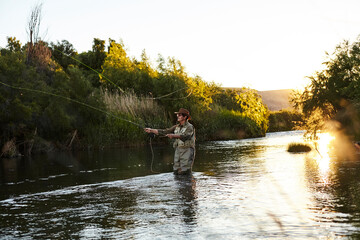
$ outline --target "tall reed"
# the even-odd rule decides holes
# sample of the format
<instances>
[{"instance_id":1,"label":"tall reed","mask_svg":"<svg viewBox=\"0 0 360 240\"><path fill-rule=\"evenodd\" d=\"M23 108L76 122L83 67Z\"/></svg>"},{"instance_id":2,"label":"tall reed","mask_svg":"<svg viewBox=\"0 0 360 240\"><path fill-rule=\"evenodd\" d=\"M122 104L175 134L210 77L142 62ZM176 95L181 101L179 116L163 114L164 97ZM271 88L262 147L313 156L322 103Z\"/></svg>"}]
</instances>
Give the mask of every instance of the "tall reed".
<instances>
[{"instance_id":1,"label":"tall reed","mask_svg":"<svg viewBox=\"0 0 360 240\"><path fill-rule=\"evenodd\" d=\"M103 99L108 111L122 118L144 126L144 127L163 128L170 126L171 124L166 112L163 107L158 104L154 99L143 97L139 97L134 93L123 93L111 92L106 90L102 90ZM114 144L118 143L134 145L135 144L140 144L145 142L147 138L147 134L139 127L120 119L109 117L106 122L102 123L99 129L92 129L91 137L95 142L99 142L101 144Z\"/></svg>"},{"instance_id":2,"label":"tall reed","mask_svg":"<svg viewBox=\"0 0 360 240\"><path fill-rule=\"evenodd\" d=\"M105 89L103 92L104 101L107 107L111 112L120 113L125 115L130 116L135 119L138 118L149 117L153 117L155 118L159 116L165 118L166 116L164 109L156 103L154 99L143 97L138 97L135 93L129 92L120 94L118 93L113 93Z\"/></svg>"}]
</instances>

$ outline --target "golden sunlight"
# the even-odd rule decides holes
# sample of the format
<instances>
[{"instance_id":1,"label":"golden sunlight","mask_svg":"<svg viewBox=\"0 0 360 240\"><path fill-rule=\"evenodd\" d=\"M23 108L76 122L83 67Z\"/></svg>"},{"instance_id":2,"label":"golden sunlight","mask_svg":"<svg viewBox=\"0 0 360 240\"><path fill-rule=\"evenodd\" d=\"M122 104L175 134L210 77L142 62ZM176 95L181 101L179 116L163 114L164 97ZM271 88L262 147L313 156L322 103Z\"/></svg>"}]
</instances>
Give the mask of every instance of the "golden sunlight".
<instances>
[{"instance_id":1,"label":"golden sunlight","mask_svg":"<svg viewBox=\"0 0 360 240\"><path fill-rule=\"evenodd\" d=\"M324 183L327 183L327 176L330 169L330 159L329 152L331 145L332 141L336 138L334 136L329 133L322 133L320 134L319 135L319 139L316 143L316 149L319 154L319 158L316 158L319 170L322 176Z\"/></svg>"}]
</instances>

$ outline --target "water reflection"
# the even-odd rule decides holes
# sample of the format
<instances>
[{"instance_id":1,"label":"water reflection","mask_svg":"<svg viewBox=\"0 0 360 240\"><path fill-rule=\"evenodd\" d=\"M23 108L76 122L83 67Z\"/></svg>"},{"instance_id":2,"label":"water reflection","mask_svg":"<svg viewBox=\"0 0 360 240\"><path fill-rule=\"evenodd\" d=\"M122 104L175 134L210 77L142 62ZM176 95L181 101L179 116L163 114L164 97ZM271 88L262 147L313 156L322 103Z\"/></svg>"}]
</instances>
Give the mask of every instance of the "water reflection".
<instances>
[{"instance_id":1,"label":"water reflection","mask_svg":"<svg viewBox=\"0 0 360 240\"><path fill-rule=\"evenodd\" d=\"M194 176L192 175L176 175L175 178L177 188L180 195L179 196L182 201L183 207L182 206L183 221L187 224L191 225L195 225L196 223L197 202L196 200L197 196L196 189L196 180Z\"/></svg>"},{"instance_id":2,"label":"water reflection","mask_svg":"<svg viewBox=\"0 0 360 240\"><path fill-rule=\"evenodd\" d=\"M340 135L332 136L328 134L323 134L320 138L318 147L318 151L312 153L305 158L306 168L306 177L308 181L308 185L312 200L309 206L310 216L314 221L321 223L329 229L333 230L330 237L338 237L342 235L346 236L351 232L352 237L357 238L358 234L359 220L358 215L360 208L358 197L360 197L358 188L353 186L359 184L359 179L356 175L360 172L359 161L349 140Z\"/></svg>"},{"instance_id":3,"label":"water reflection","mask_svg":"<svg viewBox=\"0 0 360 240\"><path fill-rule=\"evenodd\" d=\"M2 172L1 177L2 175L2 182L16 182L18 177L18 173L17 169L18 167L18 163L19 159L18 158L14 158L10 159L4 158L6 159L2 159L2 169L1 167Z\"/></svg>"},{"instance_id":4,"label":"water reflection","mask_svg":"<svg viewBox=\"0 0 360 240\"><path fill-rule=\"evenodd\" d=\"M76 153L68 159L65 155L56 160L46 160L50 163L41 167L40 160L34 159L28 162L3 161L1 167L3 183L19 182L24 164L29 167L39 166L38 170L26 175L25 179L32 177L35 182L0 186L5 198L0 201L0 238L36 239L53 238L79 239L213 239L325 239L359 237L360 227L360 162L337 156L333 153L331 145L319 143L318 152L314 150L307 154L291 154L286 151L287 143L302 141L302 132L270 134L264 138L202 143L198 147L193 176L175 176L171 173L172 149L164 147L155 147L154 167L163 173L153 175L150 171L151 158L148 147L135 152L131 149L111 152L93 153ZM33 189L28 192L19 186Z\"/></svg>"},{"instance_id":5,"label":"water reflection","mask_svg":"<svg viewBox=\"0 0 360 240\"><path fill-rule=\"evenodd\" d=\"M330 153L332 145L334 141L335 137L329 133L321 133L320 135L319 133L319 138L315 143L315 147L318 154L315 158L318 167L319 173L321 180L325 185L330 184L330 178L329 180L330 170L331 160Z\"/></svg>"}]
</instances>

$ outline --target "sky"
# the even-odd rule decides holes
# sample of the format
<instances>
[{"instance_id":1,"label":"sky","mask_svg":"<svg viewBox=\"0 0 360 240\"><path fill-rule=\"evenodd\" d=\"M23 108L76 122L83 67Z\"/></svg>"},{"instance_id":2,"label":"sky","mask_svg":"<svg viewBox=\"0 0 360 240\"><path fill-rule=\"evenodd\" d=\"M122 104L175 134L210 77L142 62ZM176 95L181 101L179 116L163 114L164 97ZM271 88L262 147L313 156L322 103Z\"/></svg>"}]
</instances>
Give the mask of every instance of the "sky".
<instances>
[{"instance_id":1,"label":"sky","mask_svg":"<svg viewBox=\"0 0 360 240\"><path fill-rule=\"evenodd\" d=\"M108 41L109 38L123 42L129 55L138 59L144 49L155 66L159 54L166 58L173 57L181 61L190 76L198 75L207 82L214 82L224 87L249 87L260 91L282 89L301 89L310 82L307 78L323 68L322 64L326 59L326 52L332 53L337 45L346 40L355 41L360 33L360 1L356 0L211 0L104 0L100 1L86 0L42 0L0 0L0 47L7 47L7 37L15 37L23 44L27 42L26 26L32 8L37 4L42 3L42 19L40 29L40 35L44 41L55 43L64 39L70 42L78 52L91 50L93 39L98 38Z\"/></svg>"}]
</instances>

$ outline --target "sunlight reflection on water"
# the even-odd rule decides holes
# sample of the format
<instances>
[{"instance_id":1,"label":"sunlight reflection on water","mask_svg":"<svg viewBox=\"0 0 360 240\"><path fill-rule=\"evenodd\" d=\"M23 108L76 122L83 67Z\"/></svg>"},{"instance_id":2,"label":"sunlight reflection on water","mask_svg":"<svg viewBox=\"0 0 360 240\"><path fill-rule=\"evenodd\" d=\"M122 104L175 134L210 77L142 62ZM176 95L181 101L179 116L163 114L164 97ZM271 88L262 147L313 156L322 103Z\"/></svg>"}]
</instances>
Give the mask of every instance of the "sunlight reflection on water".
<instances>
[{"instance_id":1,"label":"sunlight reflection on water","mask_svg":"<svg viewBox=\"0 0 360 240\"><path fill-rule=\"evenodd\" d=\"M320 177L322 181L325 185L330 183L329 179L330 163L331 165L330 149L332 146L335 137L329 133L321 133L320 135L319 133L319 138L316 142L316 144L318 156L314 158L316 159L320 175Z\"/></svg>"}]
</instances>

